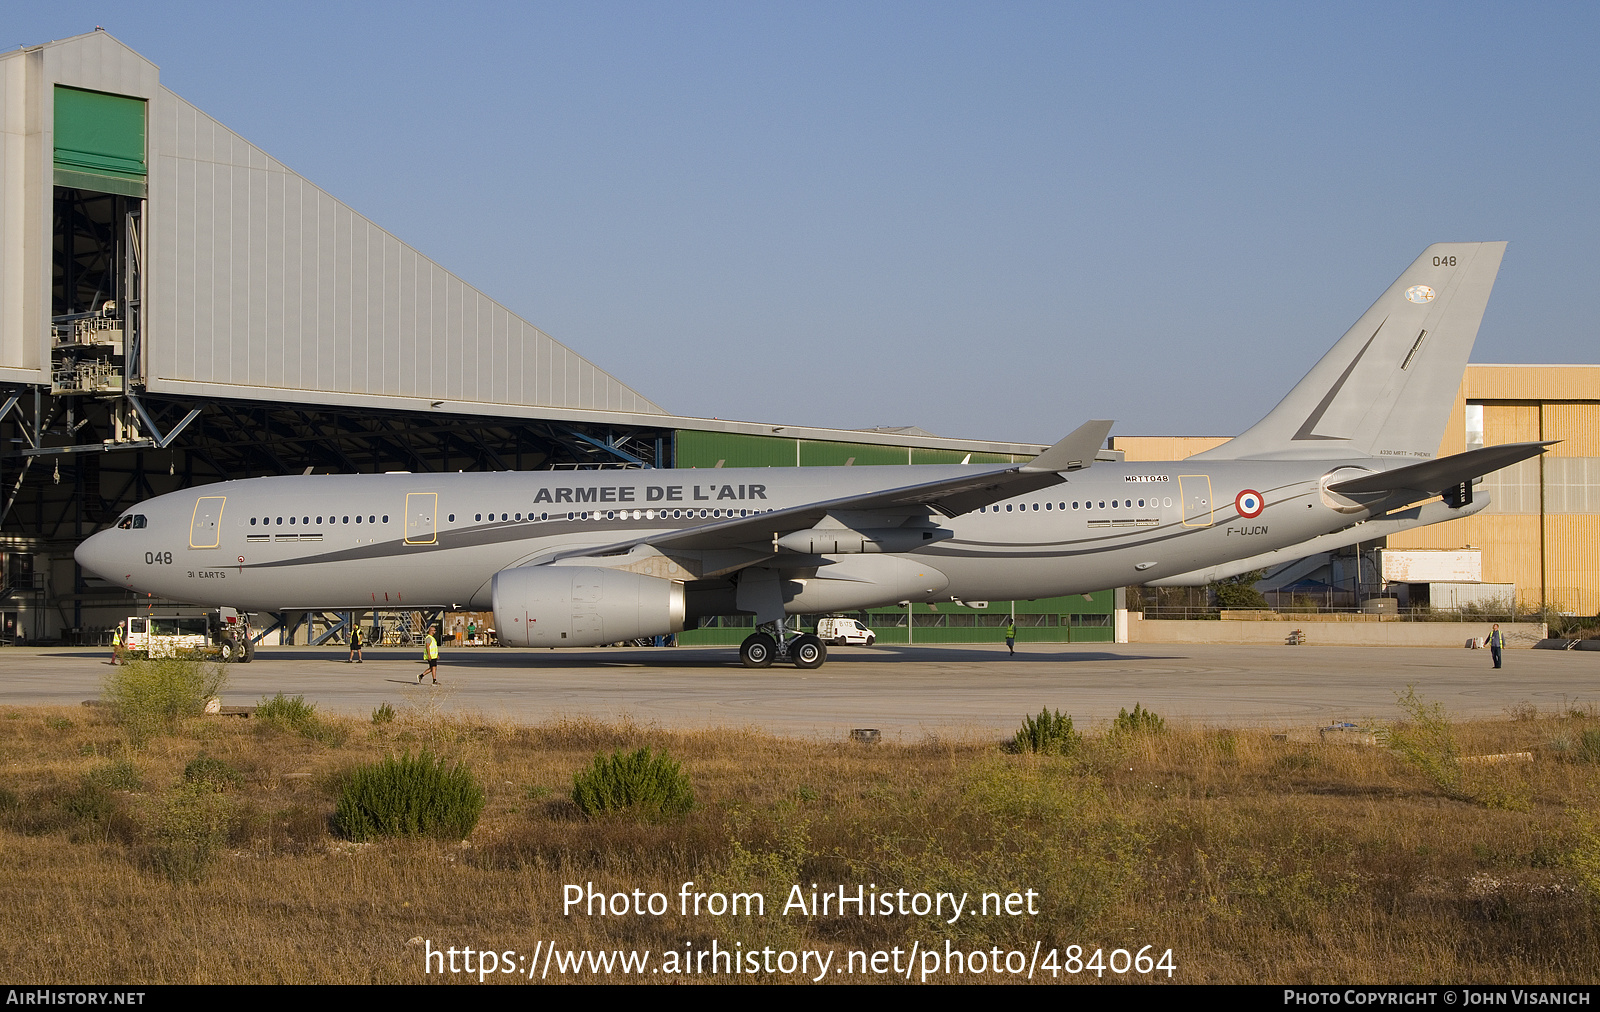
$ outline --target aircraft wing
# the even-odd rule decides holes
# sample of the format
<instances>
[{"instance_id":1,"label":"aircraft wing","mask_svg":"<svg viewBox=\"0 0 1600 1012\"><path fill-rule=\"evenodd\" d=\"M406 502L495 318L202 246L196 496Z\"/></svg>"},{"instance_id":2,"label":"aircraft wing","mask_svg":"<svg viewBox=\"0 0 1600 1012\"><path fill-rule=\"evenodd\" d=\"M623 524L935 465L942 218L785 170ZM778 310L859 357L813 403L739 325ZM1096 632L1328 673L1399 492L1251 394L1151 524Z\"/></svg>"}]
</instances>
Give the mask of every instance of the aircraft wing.
<instances>
[{"instance_id":1,"label":"aircraft wing","mask_svg":"<svg viewBox=\"0 0 1600 1012\"><path fill-rule=\"evenodd\" d=\"M1435 494L1539 454L1557 441L1504 444L1480 448L1331 484L1328 490L1343 495L1413 491Z\"/></svg>"},{"instance_id":2,"label":"aircraft wing","mask_svg":"<svg viewBox=\"0 0 1600 1012\"><path fill-rule=\"evenodd\" d=\"M778 536L813 527L830 513L841 511L898 514L884 526L897 526L907 511L924 507L950 517L996 502L1062 483L1062 473L1090 467L1113 422L1099 420L1086 423L1028 463L996 466L991 469L799 505L746 517L727 519L659 535L650 535L609 545L553 554L539 562L546 563L577 557L620 554L645 544L669 555L675 551L712 551L742 548L767 548Z\"/></svg>"}]
</instances>

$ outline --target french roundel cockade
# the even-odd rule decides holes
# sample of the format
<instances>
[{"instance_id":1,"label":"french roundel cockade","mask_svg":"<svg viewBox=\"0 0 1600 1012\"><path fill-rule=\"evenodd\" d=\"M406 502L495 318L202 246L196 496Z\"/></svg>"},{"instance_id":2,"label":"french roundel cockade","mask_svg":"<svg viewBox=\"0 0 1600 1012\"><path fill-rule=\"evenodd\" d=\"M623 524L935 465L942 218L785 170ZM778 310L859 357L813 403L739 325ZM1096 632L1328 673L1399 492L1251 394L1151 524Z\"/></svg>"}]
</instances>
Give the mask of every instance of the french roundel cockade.
<instances>
[{"instance_id":1,"label":"french roundel cockade","mask_svg":"<svg viewBox=\"0 0 1600 1012\"><path fill-rule=\"evenodd\" d=\"M1264 499L1259 492L1249 489L1245 489L1236 496L1235 505L1240 517L1248 519L1256 517L1263 511L1265 504Z\"/></svg>"}]
</instances>

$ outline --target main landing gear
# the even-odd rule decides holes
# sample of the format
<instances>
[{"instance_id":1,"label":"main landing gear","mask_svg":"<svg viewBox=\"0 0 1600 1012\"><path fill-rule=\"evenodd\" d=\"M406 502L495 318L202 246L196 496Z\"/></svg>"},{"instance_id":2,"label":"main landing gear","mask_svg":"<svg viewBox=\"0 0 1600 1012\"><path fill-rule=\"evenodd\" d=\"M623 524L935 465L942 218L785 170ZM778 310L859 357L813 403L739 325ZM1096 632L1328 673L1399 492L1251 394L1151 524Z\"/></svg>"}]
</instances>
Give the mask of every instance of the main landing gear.
<instances>
[{"instance_id":1,"label":"main landing gear","mask_svg":"<svg viewBox=\"0 0 1600 1012\"><path fill-rule=\"evenodd\" d=\"M827 656L827 648L818 637L812 634L788 634L780 624L775 629L779 638L764 632L756 632L744 640L740 648L740 659L747 668L768 668L779 657L786 658L802 669L815 669L821 667Z\"/></svg>"}]
</instances>

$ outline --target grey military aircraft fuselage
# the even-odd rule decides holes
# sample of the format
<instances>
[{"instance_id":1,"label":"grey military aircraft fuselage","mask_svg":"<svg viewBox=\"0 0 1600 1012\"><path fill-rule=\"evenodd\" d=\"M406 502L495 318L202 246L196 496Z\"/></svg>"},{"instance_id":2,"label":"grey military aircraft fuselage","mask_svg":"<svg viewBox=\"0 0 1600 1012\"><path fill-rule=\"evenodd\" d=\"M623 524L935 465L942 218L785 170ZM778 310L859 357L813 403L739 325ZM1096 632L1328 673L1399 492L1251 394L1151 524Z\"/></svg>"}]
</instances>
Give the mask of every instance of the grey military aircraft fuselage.
<instances>
[{"instance_id":1,"label":"grey military aircraft fuselage","mask_svg":"<svg viewBox=\"0 0 1600 1012\"><path fill-rule=\"evenodd\" d=\"M78 548L83 567L130 590L257 611L459 607L493 610L501 641L527 646L592 645L680 631L704 615L752 615L759 627L740 648L745 664L764 667L778 654L815 668L827 652L818 638L787 629L784 616L858 610L887 604L1047 597L1133 584L1191 585L1476 512L1488 503L1471 489L1480 476L1542 452L1540 443L1484 447L1436 458L1505 243L1443 243L1428 248L1266 417L1235 439L1179 462L1096 461L1112 423L1088 421L1035 459L1014 464L311 476L249 479L171 493L135 507Z\"/></svg>"},{"instance_id":2,"label":"grey military aircraft fuselage","mask_svg":"<svg viewBox=\"0 0 1600 1012\"><path fill-rule=\"evenodd\" d=\"M86 567L133 590L184 601L222 601L251 610L492 606L492 577L502 569L533 564L552 554L587 550L890 487L909 478L906 467L847 467L288 477L228 482L151 499L129 514L128 523L90 538L79 555ZM1296 544L1356 519L1324 502L1317 484L1338 462L1217 462L1203 468L1101 462L1046 489L986 505L958 517L929 519L948 535L910 553L802 554L780 549L793 590L786 595L789 614L864 608L907 600L936 601L1055 596L1141 582ZM995 473L997 467L927 465L914 468L917 480ZM771 538L744 549L771 552ZM714 583L716 569L689 575ZM691 590L689 618L701 615Z\"/></svg>"}]
</instances>

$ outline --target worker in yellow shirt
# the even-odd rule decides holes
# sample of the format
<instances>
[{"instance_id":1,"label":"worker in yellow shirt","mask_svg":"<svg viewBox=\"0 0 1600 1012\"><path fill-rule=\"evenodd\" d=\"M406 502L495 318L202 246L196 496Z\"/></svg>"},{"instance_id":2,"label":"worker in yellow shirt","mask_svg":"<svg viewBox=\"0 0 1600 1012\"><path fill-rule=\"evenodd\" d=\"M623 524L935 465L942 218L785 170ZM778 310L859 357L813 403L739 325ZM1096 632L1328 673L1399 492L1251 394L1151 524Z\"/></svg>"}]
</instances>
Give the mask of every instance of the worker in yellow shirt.
<instances>
[{"instance_id":1,"label":"worker in yellow shirt","mask_svg":"<svg viewBox=\"0 0 1600 1012\"><path fill-rule=\"evenodd\" d=\"M424 652L424 658L427 664L425 671L419 674L418 682L420 684L425 676L432 675L433 684L438 684L437 673L437 666L439 654L439 647L436 635L438 631L437 625L431 625L425 641Z\"/></svg>"}]
</instances>

